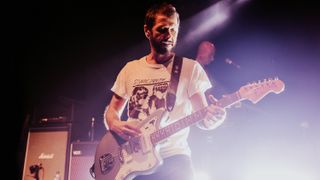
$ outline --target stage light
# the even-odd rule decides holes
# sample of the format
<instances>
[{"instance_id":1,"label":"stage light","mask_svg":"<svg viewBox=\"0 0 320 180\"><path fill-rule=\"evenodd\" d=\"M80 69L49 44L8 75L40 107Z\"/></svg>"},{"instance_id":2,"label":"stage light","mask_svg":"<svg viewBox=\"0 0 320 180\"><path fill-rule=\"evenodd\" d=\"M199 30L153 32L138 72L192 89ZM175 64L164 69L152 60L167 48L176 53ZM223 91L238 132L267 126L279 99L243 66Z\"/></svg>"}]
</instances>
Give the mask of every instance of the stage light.
<instances>
[{"instance_id":1,"label":"stage light","mask_svg":"<svg viewBox=\"0 0 320 180\"><path fill-rule=\"evenodd\" d=\"M191 25L190 30L185 37L184 41L187 43L192 41L202 36L212 30L220 26L226 22L230 15L230 5L224 1L222 1L213 5L190 19Z\"/></svg>"},{"instance_id":2,"label":"stage light","mask_svg":"<svg viewBox=\"0 0 320 180\"><path fill-rule=\"evenodd\" d=\"M201 171L196 171L195 174L194 180L210 180L210 179L209 175L205 172Z\"/></svg>"},{"instance_id":3,"label":"stage light","mask_svg":"<svg viewBox=\"0 0 320 180\"><path fill-rule=\"evenodd\" d=\"M315 180L320 178L316 177L316 173L315 169L310 166L312 162L306 162L306 159L301 157L295 156L297 157L291 157L289 153L293 153L289 151L287 153L283 152L281 156L277 153L270 150L268 154L261 152L257 154L253 155L253 157L249 158L246 167L243 171L243 178L239 179L252 180L271 180L269 179L276 180ZM260 153L260 157L256 156ZM281 147L280 145L277 147Z\"/></svg>"},{"instance_id":4,"label":"stage light","mask_svg":"<svg viewBox=\"0 0 320 180\"><path fill-rule=\"evenodd\" d=\"M238 8L250 0L239 0L233 1L227 0L223 0L218 2L217 2L212 5L206 9L193 16L192 18L187 20L188 27L189 31L184 36L182 45L183 44L187 44L185 45L192 43L201 37L202 37L211 32L211 33L218 28L222 28L225 24L226 25L228 21L236 10Z\"/></svg>"},{"instance_id":5,"label":"stage light","mask_svg":"<svg viewBox=\"0 0 320 180\"><path fill-rule=\"evenodd\" d=\"M253 168L252 171L245 175L245 180L258 180L256 179L263 180L271 180L269 179L276 180L316 180L316 177L315 177L311 174L300 169L279 168L266 167L262 167L264 168L256 169L258 168Z\"/></svg>"}]
</instances>

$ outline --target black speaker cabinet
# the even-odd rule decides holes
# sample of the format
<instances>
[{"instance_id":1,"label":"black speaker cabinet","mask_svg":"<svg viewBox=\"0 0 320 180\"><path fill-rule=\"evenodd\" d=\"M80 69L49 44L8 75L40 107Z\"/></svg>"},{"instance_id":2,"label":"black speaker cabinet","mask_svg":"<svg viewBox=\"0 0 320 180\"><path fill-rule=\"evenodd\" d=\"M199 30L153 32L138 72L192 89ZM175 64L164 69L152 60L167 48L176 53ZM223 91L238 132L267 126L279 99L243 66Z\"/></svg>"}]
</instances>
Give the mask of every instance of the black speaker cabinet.
<instances>
[{"instance_id":1,"label":"black speaker cabinet","mask_svg":"<svg viewBox=\"0 0 320 180\"><path fill-rule=\"evenodd\" d=\"M73 142L71 145L70 157L69 174L69 180L94 180L90 173L90 169L94 162L94 158L96 149L98 142L92 141L88 141L90 142Z\"/></svg>"},{"instance_id":2,"label":"black speaker cabinet","mask_svg":"<svg viewBox=\"0 0 320 180\"><path fill-rule=\"evenodd\" d=\"M60 180L67 180L70 148L70 139L71 125L67 124L65 125L50 127L33 127L29 128L28 136L25 155L23 174L22 180L34 180L36 175L41 180L53 180L57 173L60 175Z\"/></svg>"}]
</instances>

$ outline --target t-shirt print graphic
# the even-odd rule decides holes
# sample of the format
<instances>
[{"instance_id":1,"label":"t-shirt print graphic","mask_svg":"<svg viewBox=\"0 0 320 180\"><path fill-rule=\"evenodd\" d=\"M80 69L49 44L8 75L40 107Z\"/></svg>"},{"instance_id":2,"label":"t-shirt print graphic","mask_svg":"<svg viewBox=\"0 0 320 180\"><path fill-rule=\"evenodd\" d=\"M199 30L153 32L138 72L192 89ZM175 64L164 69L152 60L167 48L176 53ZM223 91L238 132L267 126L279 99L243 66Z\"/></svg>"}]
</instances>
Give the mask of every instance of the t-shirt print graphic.
<instances>
[{"instance_id":1,"label":"t-shirt print graphic","mask_svg":"<svg viewBox=\"0 0 320 180\"><path fill-rule=\"evenodd\" d=\"M141 84L133 88L132 95L129 101L129 117L132 118L136 119L143 120L151 114L156 110L160 108L164 108L166 103L166 90L167 92L169 82L156 82L158 83L148 84Z\"/></svg>"}]
</instances>

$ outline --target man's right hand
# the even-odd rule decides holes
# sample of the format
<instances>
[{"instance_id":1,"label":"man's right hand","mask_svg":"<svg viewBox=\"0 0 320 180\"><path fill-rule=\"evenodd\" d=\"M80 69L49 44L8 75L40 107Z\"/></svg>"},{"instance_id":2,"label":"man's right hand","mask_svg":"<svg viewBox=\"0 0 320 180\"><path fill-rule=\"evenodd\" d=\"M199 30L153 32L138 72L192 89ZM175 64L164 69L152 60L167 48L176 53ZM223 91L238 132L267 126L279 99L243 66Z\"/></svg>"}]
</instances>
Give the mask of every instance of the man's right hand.
<instances>
[{"instance_id":1,"label":"man's right hand","mask_svg":"<svg viewBox=\"0 0 320 180\"><path fill-rule=\"evenodd\" d=\"M109 126L111 130L118 134L119 136L125 140L128 140L133 137L138 136L139 136L141 132L140 129L138 129L135 122L133 121L126 121L114 120Z\"/></svg>"}]
</instances>

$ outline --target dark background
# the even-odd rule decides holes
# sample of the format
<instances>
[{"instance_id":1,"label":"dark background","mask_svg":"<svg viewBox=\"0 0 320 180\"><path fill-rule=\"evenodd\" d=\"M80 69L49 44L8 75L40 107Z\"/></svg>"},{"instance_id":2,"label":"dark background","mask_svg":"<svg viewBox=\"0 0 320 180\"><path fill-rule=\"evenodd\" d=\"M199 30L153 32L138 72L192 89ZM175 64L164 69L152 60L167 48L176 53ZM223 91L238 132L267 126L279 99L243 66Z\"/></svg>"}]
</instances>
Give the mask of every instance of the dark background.
<instances>
[{"instance_id":1,"label":"dark background","mask_svg":"<svg viewBox=\"0 0 320 180\"><path fill-rule=\"evenodd\" d=\"M14 109L14 113L10 114L16 137L9 140L17 142L18 154L17 164L21 163L21 158L24 154L23 144L28 125L44 117L66 116L73 124L72 141L79 140L87 142L91 119L95 117L95 140L99 140L104 135L103 112L112 95L109 90L122 66L131 59L138 58L150 52L143 31L143 20L146 8L157 1L148 1L110 1L106 2L82 1L25 1L10 5L7 21L10 33L9 50L9 65L14 68L14 78L8 82L14 84L9 108ZM199 132L193 129L190 140L193 147L211 144L214 152L220 152L230 148L226 143L234 142L237 136L239 148L241 140L260 135L256 142L270 138L269 133L273 135L286 134L284 142L291 142L292 134L297 135L302 143L307 138L313 150L309 155L319 160L319 145L313 137L319 136L319 92L320 22L319 6L313 1L300 1L253 0L246 2L234 11L225 25L209 31L188 44L178 42L177 53L193 59L196 54L196 47L201 40L209 40L215 43L217 50L215 61L209 66L214 77L223 90L215 93L218 98L223 94L233 92L246 83L276 76L286 82L286 90L283 94L270 96L255 106L249 103L244 103L242 109L230 110L230 114L224 126L214 132ZM181 17L181 29L178 41L182 42L189 29L195 28L188 22L204 9L220 1L202 1L179 0L170 2L176 5ZM224 62L227 57L240 65L240 70ZM74 119L70 115L70 107L74 107ZM195 148L195 154L202 154L207 152L202 151ZM302 130L310 133L301 135ZM252 145L246 141L246 147ZM198 158L198 167L202 163Z\"/></svg>"}]
</instances>

